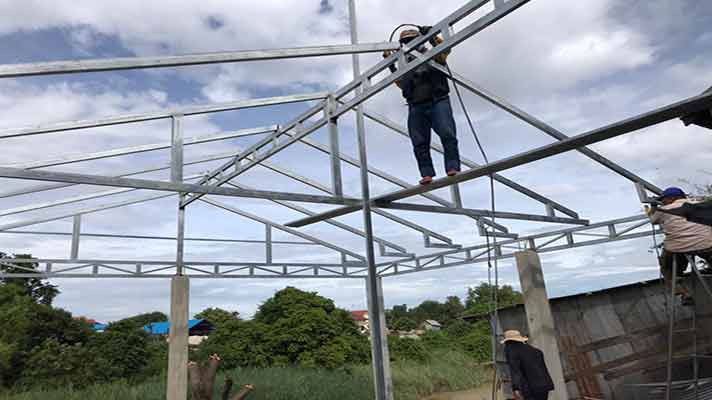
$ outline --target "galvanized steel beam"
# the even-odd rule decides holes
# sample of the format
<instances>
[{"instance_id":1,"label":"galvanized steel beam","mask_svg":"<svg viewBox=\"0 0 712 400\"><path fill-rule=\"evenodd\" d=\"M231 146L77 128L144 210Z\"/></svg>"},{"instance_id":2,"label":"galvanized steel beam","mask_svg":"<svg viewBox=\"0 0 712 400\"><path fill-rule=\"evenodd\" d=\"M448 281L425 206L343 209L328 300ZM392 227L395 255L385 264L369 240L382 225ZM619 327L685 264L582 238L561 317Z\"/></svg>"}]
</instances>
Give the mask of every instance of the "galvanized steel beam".
<instances>
[{"instance_id":1,"label":"galvanized steel beam","mask_svg":"<svg viewBox=\"0 0 712 400\"><path fill-rule=\"evenodd\" d=\"M417 186L383 195L372 200L387 203L425 193L454 184L474 179L529 163L619 136L707 108L712 107L712 93L691 97L682 101L665 106L573 137L528 151L463 172L455 176L435 180L431 184ZM296 227L302 226L317 222L326 218L332 218L350 213L361 209L362 205L354 205L340 208L311 217L288 223L287 226Z\"/></svg>"},{"instance_id":2,"label":"galvanized steel beam","mask_svg":"<svg viewBox=\"0 0 712 400\"><path fill-rule=\"evenodd\" d=\"M43 134L114 125L148 121L169 118L174 115L182 115L187 116L260 107L316 100L322 100L327 96L327 92L312 93L243 100L232 102L193 106L180 107L166 110L136 114L132 114L89 120L68 121L0 130L0 139Z\"/></svg>"},{"instance_id":3,"label":"galvanized steel beam","mask_svg":"<svg viewBox=\"0 0 712 400\"><path fill-rule=\"evenodd\" d=\"M385 50L395 50L399 48L399 44L395 42L381 42L356 45L339 45L317 46L277 49L222 52L188 55L148 57L130 57L84 60L75 60L20 64L10 64L0 65L0 78L77 73L134 69L177 67L182 66L253 61L341 55L361 53L381 52Z\"/></svg>"}]
</instances>

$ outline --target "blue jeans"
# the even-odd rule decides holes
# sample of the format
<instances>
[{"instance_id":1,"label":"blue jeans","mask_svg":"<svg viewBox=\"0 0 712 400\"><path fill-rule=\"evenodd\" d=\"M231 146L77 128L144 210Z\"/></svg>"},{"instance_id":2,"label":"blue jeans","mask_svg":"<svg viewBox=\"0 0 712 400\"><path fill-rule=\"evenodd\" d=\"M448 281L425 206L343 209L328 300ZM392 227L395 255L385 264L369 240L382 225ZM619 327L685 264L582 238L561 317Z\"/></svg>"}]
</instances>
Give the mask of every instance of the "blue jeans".
<instances>
[{"instance_id":1,"label":"blue jeans","mask_svg":"<svg viewBox=\"0 0 712 400\"><path fill-rule=\"evenodd\" d=\"M430 152L431 134L431 128L440 137L444 150L445 170L461 170L456 129L449 96L434 101L409 105L408 128L419 170L422 177L429 176L436 176Z\"/></svg>"}]
</instances>

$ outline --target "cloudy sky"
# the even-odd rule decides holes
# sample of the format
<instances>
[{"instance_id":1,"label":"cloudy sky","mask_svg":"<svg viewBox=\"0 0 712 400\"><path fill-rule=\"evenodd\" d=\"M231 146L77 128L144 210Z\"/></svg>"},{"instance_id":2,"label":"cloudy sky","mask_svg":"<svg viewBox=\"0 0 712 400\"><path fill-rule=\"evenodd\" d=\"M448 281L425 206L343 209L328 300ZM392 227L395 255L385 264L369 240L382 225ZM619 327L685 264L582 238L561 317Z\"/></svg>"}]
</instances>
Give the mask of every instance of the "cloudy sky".
<instances>
[{"instance_id":1,"label":"cloudy sky","mask_svg":"<svg viewBox=\"0 0 712 400\"><path fill-rule=\"evenodd\" d=\"M712 3L702 0L600 0L583 2L533 1L456 48L449 59L453 69L566 133L572 135L694 95L712 85ZM0 64L76 59L167 55L349 43L346 0L297 0L176 2L171 0L110 2L91 0L60 1L0 0ZM350 55L319 58L0 80L0 129L79 119L86 119L226 101L333 90L351 80ZM628 216L641 212L632 184L577 153L568 153L508 171L502 174L566 205L592 221ZM602 154L661 186L712 182L712 133L673 121L593 146ZM550 296L578 293L658 276L649 239L644 239L542 255ZM69 155L167 141L171 134L168 120L3 140L1 166L12 166ZM62 291L56 303L74 313L106 321L152 310L168 311L169 280L64 280L56 280ZM363 282L359 280L193 280L191 295L191 312L215 305L250 315L260 302L287 284L322 293L346 308L365 308ZM356 0L361 42L383 42L399 23L433 24L462 5L462 1L398 1ZM460 295L487 278L486 267L481 264L386 279L385 291L387 306ZM466 92L465 99L490 159L502 158L554 140ZM82 224L86 233L175 235L175 196L149 203L87 215ZM295 104L185 118L185 136L192 137L287 122L310 104ZM188 207L186 236L261 240L264 227L200 202ZM419 179L408 140L367 121L369 164L414 184ZM84 239L79 254L86 259L173 260L174 242L109 239ZM54 170L109 175L168 163L167 150L117 158L48 168ZM1 234L0 250L12 253L29 253L42 258L68 258L70 245L67 237ZM264 250L258 245L186 243L187 261L258 261ZM304 176L329 183L328 157L303 145L294 145L272 160ZM471 219L394 211L463 244L481 243ZM236 182L263 189L315 193L313 189L257 167L240 176ZM409 251L424 253L420 234L377 216L374 222L377 236L403 244ZM0 211L107 188L78 187L0 199ZM64 213L147 194L129 193L25 214L0 217L0 224ZM265 201L222 198L224 202L283 224L300 215ZM365 105L405 125L407 110L397 88L391 87ZM311 245L276 248L276 260L337 261L337 253ZM301 230L363 254L363 239L322 223ZM505 187L497 186L498 210L541 213L543 206ZM238 151L259 138L253 137L187 147L186 159ZM462 187L465 207L488 208L487 180L476 180ZM455 106L462 152L466 157L482 163L460 108ZM345 154L357 156L353 116L340 120L340 137ZM344 166L346 194L359 196L358 170ZM22 229L61 232L71 232L70 218ZM551 224L507 223L513 231L524 234L557 227ZM502 281L517 285L516 269L509 260L500 263ZM28 181L0 180L1 193L38 185ZM372 193L394 191L394 185L372 177ZM207 163L186 167L186 175L201 174L217 164ZM362 55L363 68L378 62L380 54ZM362 217L357 213L339 219L360 227ZM168 179L165 171L141 176L151 179ZM326 132L318 131L311 138L326 144ZM325 210L324 206L304 205L315 211ZM442 174L441 159L435 156L436 167ZM274 239L295 240L284 233Z\"/></svg>"}]
</instances>

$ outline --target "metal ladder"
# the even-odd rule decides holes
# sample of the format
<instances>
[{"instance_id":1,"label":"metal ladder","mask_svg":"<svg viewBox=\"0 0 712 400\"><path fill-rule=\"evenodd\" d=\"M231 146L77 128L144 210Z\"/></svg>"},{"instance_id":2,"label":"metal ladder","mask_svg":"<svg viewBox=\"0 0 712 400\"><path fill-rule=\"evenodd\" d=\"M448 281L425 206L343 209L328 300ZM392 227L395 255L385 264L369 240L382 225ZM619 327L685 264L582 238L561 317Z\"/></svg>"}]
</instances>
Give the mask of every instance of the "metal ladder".
<instances>
[{"instance_id":1,"label":"metal ladder","mask_svg":"<svg viewBox=\"0 0 712 400\"><path fill-rule=\"evenodd\" d=\"M674 358L691 358L693 362L693 370L694 400L699 399L699 358L712 358L712 356L698 354L697 341L697 302L695 298L698 283L702 286L706 294L712 299L712 290L697 267L694 255L686 255L687 259L692 271L692 283L690 292L693 299L692 310L691 327L684 329L675 329L676 304L675 299L678 281L685 278L677 276L678 269L677 262L677 257L673 257L673 263L671 289L667 296L669 308L668 349L667 354L667 379L665 395L665 400L673 400L672 394L673 390L672 372L673 362ZM674 356L674 336L679 333L691 333L693 338L693 345L692 354ZM712 267L708 264L708 268Z\"/></svg>"}]
</instances>

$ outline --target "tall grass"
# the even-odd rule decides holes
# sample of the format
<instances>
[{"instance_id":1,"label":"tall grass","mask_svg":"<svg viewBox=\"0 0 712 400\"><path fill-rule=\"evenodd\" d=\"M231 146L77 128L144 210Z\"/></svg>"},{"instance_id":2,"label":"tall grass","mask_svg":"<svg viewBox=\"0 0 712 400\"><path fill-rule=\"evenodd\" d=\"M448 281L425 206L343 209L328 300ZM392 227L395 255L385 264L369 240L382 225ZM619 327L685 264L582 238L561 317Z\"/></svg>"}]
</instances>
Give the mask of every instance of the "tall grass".
<instances>
[{"instance_id":1,"label":"tall grass","mask_svg":"<svg viewBox=\"0 0 712 400\"><path fill-rule=\"evenodd\" d=\"M326 370L291 367L279 368L242 368L226 372L235 382L235 389L246 383L254 384L257 388L248 398L255 400L278 400L299 399L322 400L367 400L373 398L372 373L370 366L364 365L336 370ZM485 370L464 354L452 351L443 351L432 354L429 361L422 363L407 361L394 362L392 368L395 396L396 400L415 400L437 392L471 389L482 385L486 381ZM92 399L113 400L165 400L165 378L157 377L140 384L131 384L120 382L91 386L80 390L70 388L47 390L37 388L27 392L13 394L0 392L0 399L7 400L88 400ZM223 382L224 374L218 377L217 382ZM219 398L217 389L215 399Z\"/></svg>"}]
</instances>

